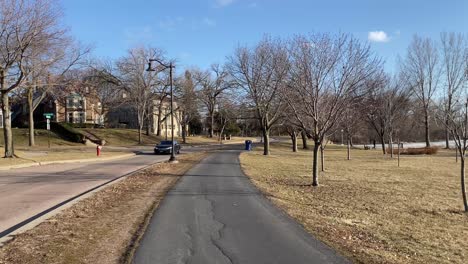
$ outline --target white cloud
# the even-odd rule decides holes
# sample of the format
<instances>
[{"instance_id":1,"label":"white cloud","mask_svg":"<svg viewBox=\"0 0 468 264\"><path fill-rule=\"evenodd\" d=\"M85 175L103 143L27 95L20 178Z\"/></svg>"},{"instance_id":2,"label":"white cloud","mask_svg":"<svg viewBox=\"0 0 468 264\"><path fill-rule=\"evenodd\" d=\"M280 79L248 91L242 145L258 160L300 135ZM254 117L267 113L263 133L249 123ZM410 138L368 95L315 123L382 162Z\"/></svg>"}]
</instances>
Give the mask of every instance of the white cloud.
<instances>
[{"instance_id":1,"label":"white cloud","mask_svg":"<svg viewBox=\"0 0 468 264\"><path fill-rule=\"evenodd\" d=\"M388 42L390 39L386 32L382 31L372 31L368 33L368 40L372 42Z\"/></svg>"},{"instance_id":2,"label":"white cloud","mask_svg":"<svg viewBox=\"0 0 468 264\"><path fill-rule=\"evenodd\" d=\"M216 0L216 6L220 7L224 7L232 4L235 0Z\"/></svg>"}]
</instances>

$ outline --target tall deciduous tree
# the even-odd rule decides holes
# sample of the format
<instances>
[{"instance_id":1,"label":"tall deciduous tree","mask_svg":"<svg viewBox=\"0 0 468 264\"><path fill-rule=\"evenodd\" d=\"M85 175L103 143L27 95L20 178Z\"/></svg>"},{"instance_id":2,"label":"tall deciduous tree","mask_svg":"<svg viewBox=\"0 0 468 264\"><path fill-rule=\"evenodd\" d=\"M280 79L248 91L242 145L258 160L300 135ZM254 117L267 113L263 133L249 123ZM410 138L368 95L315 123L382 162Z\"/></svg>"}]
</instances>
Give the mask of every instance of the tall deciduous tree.
<instances>
[{"instance_id":1,"label":"tall deciduous tree","mask_svg":"<svg viewBox=\"0 0 468 264\"><path fill-rule=\"evenodd\" d=\"M142 132L146 118L148 114L148 104L153 101L151 99L153 96L153 89L160 81L158 78L158 73L166 69L160 68L156 71L146 71L146 67L149 60L150 59L158 58L162 60L162 51L154 48L149 48L138 47L129 50L127 55L119 60L117 63L117 69L118 69L122 87L128 95L128 98L135 108L137 114L138 130L138 138L139 144L142 144Z\"/></svg>"},{"instance_id":2,"label":"tall deciduous tree","mask_svg":"<svg viewBox=\"0 0 468 264\"><path fill-rule=\"evenodd\" d=\"M27 61L34 52L47 50L51 40L58 35L62 34L63 30L59 22L59 18L61 15L58 5L51 0L35 0L31 1L23 0L0 0L0 88L2 103L4 129L5 151L5 157L9 158L14 157L12 132L11 127L11 113L9 101L9 97L11 92L19 87L29 76L31 72L27 70Z\"/></svg>"},{"instance_id":3,"label":"tall deciduous tree","mask_svg":"<svg viewBox=\"0 0 468 264\"><path fill-rule=\"evenodd\" d=\"M430 147L430 132L431 120L430 111L436 91L440 83L441 68L440 65L440 58L436 43L430 39L414 36L413 40L408 49L407 56L402 66L402 71L405 75L405 79L408 81L408 85L412 87L413 93L416 97L424 114L425 139L426 147Z\"/></svg>"},{"instance_id":4,"label":"tall deciduous tree","mask_svg":"<svg viewBox=\"0 0 468 264\"><path fill-rule=\"evenodd\" d=\"M65 35L65 32L57 32L56 35L47 40L41 46L48 49L35 49L35 44L26 60L24 69L28 73L29 81L26 86L29 118L28 126L29 128L29 146L35 146L34 112L53 87L60 87L65 83L59 83L70 69L83 64L85 56L91 51L91 48L73 42L72 39Z\"/></svg>"},{"instance_id":5,"label":"tall deciduous tree","mask_svg":"<svg viewBox=\"0 0 468 264\"><path fill-rule=\"evenodd\" d=\"M200 99L205 106L207 110L209 119L209 136L212 137L214 136L215 114L219 99L230 89L234 86L230 79L230 75L228 71L222 66L218 64L213 64L209 71L201 72L203 71L194 71L193 76L196 82L197 87L197 93Z\"/></svg>"},{"instance_id":6,"label":"tall deciduous tree","mask_svg":"<svg viewBox=\"0 0 468 264\"><path fill-rule=\"evenodd\" d=\"M264 148L264 155L270 155L270 130L277 122L281 116L285 106L284 99L281 95L280 91L286 84L289 68L289 58L286 44L280 40L276 40L266 37L255 46L251 48L245 47L239 47L229 59L230 61L229 67L232 75L235 79L238 86L246 91L246 99L251 102L255 110L262 132Z\"/></svg>"},{"instance_id":7,"label":"tall deciduous tree","mask_svg":"<svg viewBox=\"0 0 468 264\"><path fill-rule=\"evenodd\" d=\"M463 88L465 77L465 66L468 50L468 37L462 34L450 33L441 33L442 55L442 61L445 80L443 87L444 87L444 109L446 116L446 148L450 148L449 141L449 132L448 125L454 102Z\"/></svg>"},{"instance_id":8,"label":"tall deciduous tree","mask_svg":"<svg viewBox=\"0 0 468 264\"><path fill-rule=\"evenodd\" d=\"M302 128L310 134L314 142L313 157L313 186L318 186L318 152L325 138L340 121L347 106L353 103L356 97L361 95L364 82L378 70L380 62L372 54L369 47L361 44L358 40L344 34L336 36L325 34L317 34L308 36L299 36L293 39L290 45L292 64L290 75L291 83L285 91L285 97L293 113L292 118L295 118Z\"/></svg>"},{"instance_id":9,"label":"tall deciduous tree","mask_svg":"<svg viewBox=\"0 0 468 264\"><path fill-rule=\"evenodd\" d=\"M462 94L458 97L454 99L451 112L447 115L442 116L441 119L446 119L445 125L449 131L452 136L455 143L456 149L460 157L460 172L461 190L464 208L465 212L468 212L468 203L466 187L466 158L468 147L468 66L465 69L465 75L463 80L464 84L464 90ZM445 109L445 105L440 108ZM465 57L466 60L468 57Z\"/></svg>"},{"instance_id":10,"label":"tall deciduous tree","mask_svg":"<svg viewBox=\"0 0 468 264\"><path fill-rule=\"evenodd\" d=\"M381 142L383 154L386 154L386 150L385 141L388 139L391 148L395 134L395 133L399 128L398 126L401 120L407 116L409 108L411 91L402 79L402 76L398 76L391 78L383 74L378 74L367 81L365 85L368 90L366 95L361 102L362 104L362 109L366 114L366 118L371 127L373 128L379 137Z\"/></svg>"},{"instance_id":11,"label":"tall deciduous tree","mask_svg":"<svg viewBox=\"0 0 468 264\"><path fill-rule=\"evenodd\" d=\"M198 114L198 101L196 97L196 93L195 86L191 72L187 70L184 74L184 76L179 79L176 91L177 91L178 105L180 112L180 122L182 129L182 140L185 144L188 132L187 129L190 123Z\"/></svg>"}]
</instances>

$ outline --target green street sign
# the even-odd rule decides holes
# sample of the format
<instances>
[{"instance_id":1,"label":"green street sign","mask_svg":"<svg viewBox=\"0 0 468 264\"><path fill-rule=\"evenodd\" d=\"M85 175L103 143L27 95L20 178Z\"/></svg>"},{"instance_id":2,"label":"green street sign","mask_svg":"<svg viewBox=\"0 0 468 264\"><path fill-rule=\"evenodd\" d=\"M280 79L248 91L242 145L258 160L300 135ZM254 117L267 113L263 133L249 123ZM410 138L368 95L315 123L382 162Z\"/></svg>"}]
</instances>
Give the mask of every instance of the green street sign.
<instances>
[{"instance_id":1,"label":"green street sign","mask_svg":"<svg viewBox=\"0 0 468 264\"><path fill-rule=\"evenodd\" d=\"M43 116L47 119L49 119L53 117L55 115L52 113L44 113Z\"/></svg>"}]
</instances>

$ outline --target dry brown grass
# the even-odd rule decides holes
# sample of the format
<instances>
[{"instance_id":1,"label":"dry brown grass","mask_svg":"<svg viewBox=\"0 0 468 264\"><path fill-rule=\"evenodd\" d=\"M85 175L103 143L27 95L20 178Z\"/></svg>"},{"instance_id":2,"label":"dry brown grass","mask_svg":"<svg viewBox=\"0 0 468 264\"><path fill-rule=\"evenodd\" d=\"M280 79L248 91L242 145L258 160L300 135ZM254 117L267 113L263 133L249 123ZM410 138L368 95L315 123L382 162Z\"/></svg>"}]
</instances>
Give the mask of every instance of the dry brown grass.
<instances>
[{"instance_id":1,"label":"dry brown grass","mask_svg":"<svg viewBox=\"0 0 468 264\"><path fill-rule=\"evenodd\" d=\"M320 175L321 186L315 188L310 186L311 180L311 153L302 151L294 155L288 147L275 145L272 150L273 155L266 157L262 155L261 148L241 155L242 166L254 183L270 197L272 201L305 226L307 230L354 261L360 263L468 263L468 214L462 212L462 207L459 177L459 164L455 163L454 154L444 151L432 156L403 156L401 162L402 166L398 169L396 159L384 158L378 150L352 150L352 161L346 161L346 150L331 146L326 149L326 172Z\"/></svg>"},{"instance_id":2,"label":"dry brown grass","mask_svg":"<svg viewBox=\"0 0 468 264\"><path fill-rule=\"evenodd\" d=\"M30 264L49 263L119 263L126 262L129 258L141 231L144 230L145 224L166 193L188 169L201 160L206 155L198 153L179 155L180 164L173 164L163 163L129 177L96 193L67 209L31 230L19 235L12 241L0 249L0 263L5 264L26 263Z\"/></svg>"}]
</instances>

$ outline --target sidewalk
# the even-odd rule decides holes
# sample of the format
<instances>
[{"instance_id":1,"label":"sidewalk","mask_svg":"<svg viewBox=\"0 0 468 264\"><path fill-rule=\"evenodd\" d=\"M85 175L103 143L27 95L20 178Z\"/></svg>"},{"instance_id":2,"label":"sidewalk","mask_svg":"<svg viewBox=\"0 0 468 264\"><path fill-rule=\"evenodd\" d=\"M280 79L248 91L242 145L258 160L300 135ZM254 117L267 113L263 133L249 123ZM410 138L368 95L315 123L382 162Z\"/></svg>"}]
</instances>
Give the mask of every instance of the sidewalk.
<instances>
[{"instance_id":1,"label":"sidewalk","mask_svg":"<svg viewBox=\"0 0 468 264\"><path fill-rule=\"evenodd\" d=\"M87 151L53 151L49 152L43 151L18 151L18 158L8 159L0 159L0 171L14 169L53 164L78 163L86 162L107 161L132 157L136 155L135 153L121 152L103 152L100 157L97 157L95 152Z\"/></svg>"}]
</instances>

